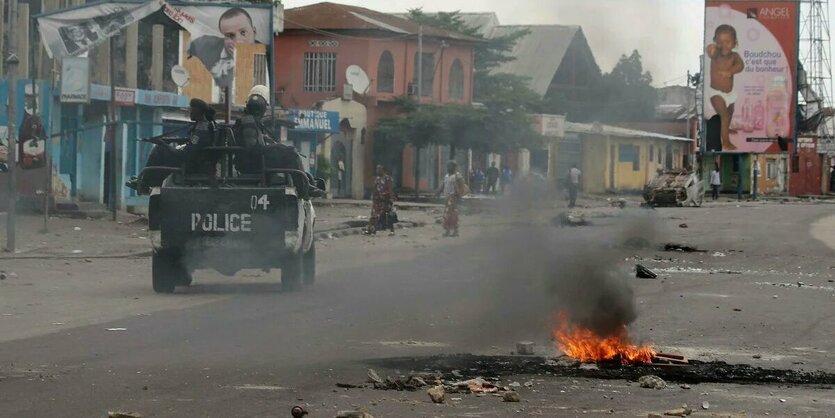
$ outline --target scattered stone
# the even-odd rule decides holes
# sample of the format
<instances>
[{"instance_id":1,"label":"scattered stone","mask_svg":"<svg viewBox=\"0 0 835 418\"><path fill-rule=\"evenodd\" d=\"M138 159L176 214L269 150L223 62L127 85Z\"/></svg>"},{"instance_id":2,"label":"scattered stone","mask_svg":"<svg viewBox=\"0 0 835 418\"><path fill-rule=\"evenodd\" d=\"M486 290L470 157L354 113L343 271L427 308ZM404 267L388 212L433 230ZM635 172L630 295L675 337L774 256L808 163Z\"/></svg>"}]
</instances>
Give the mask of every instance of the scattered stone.
<instances>
[{"instance_id":1,"label":"scattered stone","mask_svg":"<svg viewBox=\"0 0 835 418\"><path fill-rule=\"evenodd\" d=\"M655 279L659 276L651 270L640 264L636 264L636 277L642 279Z\"/></svg>"},{"instance_id":2,"label":"scattered stone","mask_svg":"<svg viewBox=\"0 0 835 418\"><path fill-rule=\"evenodd\" d=\"M445 402L445 391L443 386L439 385L432 388L427 391L427 395L428 394L433 403L440 404Z\"/></svg>"},{"instance_id":3,"label":"scattered stone","mask_svg":"<svg viewBox=\"0 0 835 418\"><path fill-rule=\"evenodd\" d=\"M518 354L523 355L534 355L534 343L529 341L521 341L516 344L516 349Z\"/></svg>"},{"instance_id":4,"label":"scattered stone","mask_svg":"<svg viewBox=\"0 0 835 418\"><path fill-rule=\"evenodd\" d=\"M703 253L708 252L705 250L701 250L696 247L682 244L669 243L664 245L664 251L673 252L681 252L692 253L696 252Z\"/></svg>"},{"instance_id":5,"label":"scattered stone","mask_svg":"<svg viewBox=\"0 0 835 418\"><path fill-rule=\"evenodd\" d=\"M513 382L508 385L510 387L517 388L523 386L518 382Z\"/></svg>"},{"instance_id":6,"label":"scattered stone","mask_svg":"<svg viewBox=\"0 0 835 418\"><path fill-rule=\"evenodd\" d=\"M372 369L368 369L367 375L368 379L367 378L368 383L381 384L383 383L383 379L380 378L376 371Z\"/></svg>"},{"instance_id":7,"label":"scattered stone","mask_svg":"<svg viewBox=\"0 0 835 418\"><path fill-rule=\"evenodd\" d=\"M777 299L780 297L777 295L773 295L773 299Z\"/></svg>"},{"instance_id":8,"label":"scattered stone","mask_svg":"<svg viewBox=\"0 0 835 418\"><path fill-rule=\"evenodd\" d=\"M451 371L451 373L454 377L458 378L462 378L463 376L459 370L455 370Z\"/></svg>"},{"instance_id":9,"label":"scattered stone","mask_svg":"<svg viewBox=\"0 0 835 418\"><path fill-rule=\"evenodd\" d=\"M780 400L781 403L785 403L786 401L786 399L780 399Z\"/></svg>"},{"instance_id":10,"label":"scattered stone","mask_svg":"<svg viewBox=\"0 0 835 418\"><path fill-rule=\"evenodd\" d=\"M108 418L140 418L143 416L142 415L136 412L113 411L109 411L108 414Z\"/></svg>"},{"instance_id":11,"label":"scattered stone","mask_svg":"<svg viewBox=\"0 0 835 418\"><path fill-rule=\"evenodd\" d=\"M579 368L582 370L599 370L599 368L597 364L595 363L585 363L579 366Z\"/></svg>"},{"instance_id":12,"label":"scattered stone","mask_svg":"<svg viewBox=\"0 0 835 418\"><path fill-rule=\"evenodd\" d=\"M762 357L761 355L757 354L755 355L753 355L752 358L757 359L761 359Z\"/></svg>"},{"instance_id":13,"label":"scattered stone","mask_svg":"<svg viewBox=\"0 0 835 418\"><path fill-rule=\"evenodd\" d=\"M142 390L145 391L149 390L149 387L146 385L142 387Z\"/></svg>"},{"instance_id":14,"label":"scattered stone","mask_svg":"<svg viewBox=\"0 0 835 418\"><path fill-rule=\"evenodd\" d=\"M0 272L0 280L4 280L8 277L7 276L5 272Z\"/></svg>"},{"instance_id":15,"label":"scattered stone","mask_svg":"<svg viewBox=\"0 0 835 418\"><path fill-rule=\"evenodd\" d=\"M739 308L734 308L733 311L737 312L741 312L743 310Z\"/></svg>"},{"instance_id":16,"label":"scattered stone","mask_svg":"<svg viewBox=\"0 0 835 418\"><path fill-rule=\"evenodd\" d=\"M426 381L420 377L415 376L411 376L408 382L408 384L415 387L420 388L424 387L428 385Z\"/></svg>"},{"instance_id":17,"label":"scattered stone","mask_svg":"<svg viewBox=\"0 0 835 418\"><path fill-rule=\"evenodd\" d=\"M704 401L703 403L702 401L702 409L707 410L710 408L710 405L708 401Z\"/></svg>"},{"instance_id":18,"label":"scattered stone","mask_svg":"<svg viewBox=\"0 0 835 418\"><path fill-rule=\"evenodd\" d=\"M654 413L649 413L647 417L648 418L662 418L664 417L660 414Z\"/></svg>"},{"instance_id":19,"label":"scattered stone","mask_svg":"<svg viewBox=\"0 0 835 418\"><path fill-rule=\"evenodd\" d=\"M691 389L691 386L688 384L683 384L680 386L682 389L689 390Z\"/></svg>"},{"instance_id":20,"label":"scattered stone","mask_svg":"<svg viewBox=\"0 0 835 418\"><path fill-rule=\"evenodd\" d=\"M87 258L83 260L87 263L91 263L94 261L91 259Z\"/></svg>"},{"instance_id":21,"label":"scattered stone","mask_svg":"<svg viewBox=\"0 0 835 418\"><path fill-rule=\"evenodd\" d=\"M655 389L660 390L666 388L666 382L658 376L650 375L646 375L639 378L638 382L640 387L644 388Z\"/></svg>"},{"instance_id":22,"label":"scattered stone","mask_svg":"<svg viewBox=\"0 0 835 418\"><path fill-rule=\"evenodd\" d=\"M533 383L532 381L528 381L524 383L524 386L528 388L532 388L533 387Z\"/></svg>"},{"instance_id":23,"label":"scattered stone","mask_svg":"<svg viewBox=\"0 0 835 418\"><path fill-rule=\"evenodd\" d=\"M686 223L683 223L679 225L679 228L685 229L689 227L688 226Z\"/></svg>"},{"instance_id":24,"label":"scattered stone","mask_svg":"<svg viewBox=\"0 0 835 418\"><path fill-rule=\"evenodd\" d=\"M677 408L675 409L670 409L672 410L665 411L664 415L667 416L684 417L689 415L690 414L688 409L682 408Z\"/></svg>"},{"instance_id":25,"label":"scattered stone","mask_svg":"<svg viewBox=\"0 0 835 418\"><path fill-rule=\"evenodd\" d=\"M79 227L74 227L74 229L73 227L74 231L81 231L81 228Z\"/></svg>"},{"instance_id":26,"label":"scattered stone","mask_svg":"<svg viewBox=\"0 0 835 418\"><path fill-rule=\"evenodd\" d=\"M336 383L336 386L340 388L347 389L355 389L361 387L356 385L347 383Z\"/></svg>"},{"instance_id":27,"label":"scattered stone","mask_svg":"<svg viewBox=\"0 0 835 418\"><path fill-rule=\"evenodd\" d=\"M521 401L520 397L518 393L514 391L508 391L510 392L505 392L503 396L503 401L506 402L519 402Z\"/></svg>"},{"instance_id":28,"label":"scattered stone","mask_svg":"<svg viewBox=\"0 0 835 418\"><path fill-rule=\"evenodd\" d=\"M291 416L294 418L302 418L306 415L308 415L308 411L307 411L301 406L294 406L291 410Z\"/></svg>"},{"instance_id":29,"label":"scattered stone","mask_svg":"<svg viewBox=\"0 0 835 418\"><path fill-rule=\"evenodd\" d=\"M365 412L361 411L339 411L336 417L337 418L373 418L373 416Z\"/></svg>"}]
</instances>

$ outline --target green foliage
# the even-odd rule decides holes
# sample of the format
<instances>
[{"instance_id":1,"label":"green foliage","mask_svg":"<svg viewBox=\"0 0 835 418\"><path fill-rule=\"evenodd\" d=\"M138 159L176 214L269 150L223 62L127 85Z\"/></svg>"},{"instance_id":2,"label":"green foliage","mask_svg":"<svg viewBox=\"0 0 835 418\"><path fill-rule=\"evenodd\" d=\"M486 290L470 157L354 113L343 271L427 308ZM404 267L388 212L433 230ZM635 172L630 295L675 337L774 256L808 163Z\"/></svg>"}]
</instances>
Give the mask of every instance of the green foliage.
<instances>
[{"instance_id":1,"label":"green foliage","mask_svg":"<svg viewBox=\"0 0 835 418\"><path fill-rule=\"evenodd\" d=\"M332 165L329 159L322 154L318 154L317 157L316 167L316 171L317 177L324 179L329 179L333 173Z\"/></svg>"},{"instance_id":2,"label":"green foliage","mask_svg":"<svg viewBox=\"0 0 835 418\"><path fill-rule=\"evenodd\" d=\"M417 104L412 98L398 98L397 103L406 115L382 120L378 126L375 135L391 140L401 141L422 147L428 144L448 144L460 149L470 148L487 152L503 152L521 147L532 148L541 146L542 139L532 128L528 113L535 112L541 108L541 101L538 95L529 88L525 78L510 74L493 74L493 70L501 64L513 60L509 53L521 37L527 35L528 31L518 31L488 40L474 47L474 101L484 104L483 108L458 105L436 106L425 106L416 111ZM469 27L463 20L459 11L426 14L420 9L410 9L409 19L422 24L480 38L479 27Z\"/></svg>"}]
</instances>

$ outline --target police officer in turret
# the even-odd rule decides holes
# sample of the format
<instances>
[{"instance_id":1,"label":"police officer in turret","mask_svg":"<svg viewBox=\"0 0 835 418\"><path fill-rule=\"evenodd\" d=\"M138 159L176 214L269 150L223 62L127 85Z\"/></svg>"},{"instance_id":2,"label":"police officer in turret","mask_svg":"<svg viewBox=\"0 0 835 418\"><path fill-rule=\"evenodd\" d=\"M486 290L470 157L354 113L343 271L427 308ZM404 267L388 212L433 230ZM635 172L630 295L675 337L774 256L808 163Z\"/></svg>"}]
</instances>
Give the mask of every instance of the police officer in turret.
<instances>
[{"instance_id":1,"label":"police officer in turret","mask_svg":"<svg viewBox=\"0 0 835 418\"><path fill-rule=\"evenodd\" d=\"M279 143L270 137L262 123L262 119L269 105L269 91L266 86L258 85L251 89L250 94L247 100L243 116L235 122L234 130L237 144L246 149L236 155L235 164L237 171L244 174L259 174L262 166L262 157L265 167L291 169L303 171L303 164L300 156L293 147Z\"/></svg>"},{"instance_id":2,"label":"police officer in turret","mask_svg":"<svg viewBox=\"0 0 835 418\"><path fill-rule=\"evenodd\" d=\"M195 98L190 101L189 112L189 117L192 121L186 143L180 145L158 141L149 156L145 167L180 167L184 165L187 172L191 173L208 172L212 169L211 162L206 160L200 151L203 148L212 145L217 127L215 121L215 111L205 101ZM126 183L127 186L142 193L146 192L151 188L160 186L170 173L163 171L146 172L141 179L135 177Z\"/></svg>"}]
</instances>

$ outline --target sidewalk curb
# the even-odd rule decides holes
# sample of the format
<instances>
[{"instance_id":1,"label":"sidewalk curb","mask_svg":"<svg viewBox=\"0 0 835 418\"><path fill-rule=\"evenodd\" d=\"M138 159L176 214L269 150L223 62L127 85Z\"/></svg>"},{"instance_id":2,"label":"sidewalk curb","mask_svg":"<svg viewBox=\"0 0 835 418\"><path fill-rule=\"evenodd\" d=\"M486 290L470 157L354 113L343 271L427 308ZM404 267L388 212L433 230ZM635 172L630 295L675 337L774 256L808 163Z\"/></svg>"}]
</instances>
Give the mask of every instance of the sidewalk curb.
<instances>
[{"instance_id":1,"label":"sidewalk curb","mask_svg":"<svg viewBox=\"0 0 835 418\"><path fill-rule=\"evenodd\" d=\"M366 227L359 227L355 228L348 228L337 230L326 231L313 234L316 241L330 240L353 235L360 235L365 231ZM428 224L425 222L416 221L418 222L402 222L395 225L395 229L405 229L423 227Z\"/></svg>"},{"instance_id":2,"label":"sidewalk curb","mask_svg":"<svg viewBox=\"0 0 835 418\"><path fill-rule=\"evenodd\" d=\"M145 258L152 256L153 250L146 250L132 253L105 255L51 254L29 255L25 254L4 256L0 255L0 261L5 260L53 260L120 259ZM314 240L320 241L353 235L360 235L364 231L365 227L359 227L355 228L343 228L320 232L314 234ZM404 229L421 227L426 226L426 222L404 222L396 224L396 229Z\"/></svg>"}]
</instances>

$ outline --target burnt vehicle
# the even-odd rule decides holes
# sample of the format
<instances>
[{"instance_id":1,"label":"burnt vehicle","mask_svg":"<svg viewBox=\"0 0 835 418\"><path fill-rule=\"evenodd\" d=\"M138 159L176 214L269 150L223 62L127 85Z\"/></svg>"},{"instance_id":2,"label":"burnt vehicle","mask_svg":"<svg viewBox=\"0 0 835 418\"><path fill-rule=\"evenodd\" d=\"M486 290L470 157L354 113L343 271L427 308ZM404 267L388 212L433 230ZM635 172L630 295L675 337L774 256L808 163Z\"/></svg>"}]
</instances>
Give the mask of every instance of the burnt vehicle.
<instances>
[{"instance_id":1,"label":"burnt vehicle","mask_svg":"<svg viewBox=\"0 0 835 418\"><path fill-rule=\"evenodd\" d=\"M676 206L680 207L690 205L700 207L703 201L705 190L704 185L697 173L687 170L682 169L680 170L660 170L650 183L645 186L643 193L643 197L647 205L655 207L658 206Z\"/></svg>"},{"instance_id":2,"label":"burnt vehicle","mask_svg":"<svg viewBox=\"0 0 835 418\"><path fill-rule=\"evenodd\" d=\"M191 171L186 163L179 167L152 166L143 168L138 179L140 184L147 177L166 175L160 187L139 187L140 192L149 194L149 230L153 248L152 265L152 286L156 293L173 293L176 287L192 285L192 272L198 269L213 269L228 277L243 269L281 270L281 285L286 290L295 290L314 282L316 273L316 251L313 233L316 217L312 199L324 196L324 182L299 169L271 165L266 157L271 151L291 152L298 157L294 149L280 144L267 145L258 150L261 155L258 169L238 170L245 148L235 145L234 132L230 126L220 125L211 146L200 148L200 158L209 162L211 169ZM153 142L187 142L188 138L155 138Z\"/></svg>"}]
</instances>

